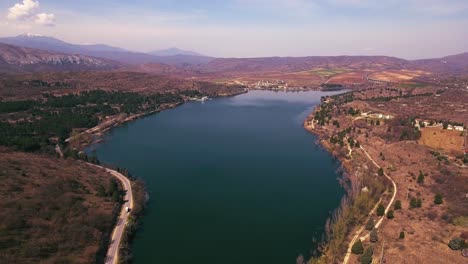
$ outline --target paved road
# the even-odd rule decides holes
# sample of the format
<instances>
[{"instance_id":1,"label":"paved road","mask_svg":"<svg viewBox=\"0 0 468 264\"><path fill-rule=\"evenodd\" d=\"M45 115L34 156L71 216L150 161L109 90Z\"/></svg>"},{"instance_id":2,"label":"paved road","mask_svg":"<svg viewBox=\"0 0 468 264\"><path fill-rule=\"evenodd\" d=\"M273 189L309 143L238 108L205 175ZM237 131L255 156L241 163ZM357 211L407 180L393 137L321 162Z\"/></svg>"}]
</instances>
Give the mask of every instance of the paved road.
<instances>
[{"instance_id":1,"label":"paved road","mask_svg":"<svg viewBox=\"0 0 468 264\"><path fill-rule=\"evenodd\" d=\"M118 172L104 167L91 164L93 166L98 168L105 169L109 173L118 179L122 184L123 190L127 192L124 197L124 201L125 201L123 205L112 234L111 241L106 256L105 264L117 264L118 262L119 247L125 230L126 225L129 215L126 211L126 207L133 208L133 197L130 180L123 175Z\"/></svg>"},{"instance_id":2,"label":"paved road","mask_svg":"<svg viewBox=\"0 0 468 264\"><path fill-rule=\"evenodd\" d=\"M355 234L348 246L348 249L344 259L343 264L347 264L349 260L351 252L351 249L353 245L357 240L358 239L365 240L368 236L369 238L369 234L365 235L364 237L360 238L360 236L365 227L363 224ZM397 187L395 182L384 172L384 176L389 179L392 183L393 187L393 193L392 197L390 201L385 209L385 213L377 223L376 222L375 228L378 228L380 226L386 215L393 203L396 196L397 191ZM375 166L380 169L381 168L367 152L361 145L360 149L361 148L369 160L372 161ZM382 199L382 197L376 204L373 209L369 212L369 216L370 215L375 211L377 207L380 203Z\"/></svg>"}]
</instances>

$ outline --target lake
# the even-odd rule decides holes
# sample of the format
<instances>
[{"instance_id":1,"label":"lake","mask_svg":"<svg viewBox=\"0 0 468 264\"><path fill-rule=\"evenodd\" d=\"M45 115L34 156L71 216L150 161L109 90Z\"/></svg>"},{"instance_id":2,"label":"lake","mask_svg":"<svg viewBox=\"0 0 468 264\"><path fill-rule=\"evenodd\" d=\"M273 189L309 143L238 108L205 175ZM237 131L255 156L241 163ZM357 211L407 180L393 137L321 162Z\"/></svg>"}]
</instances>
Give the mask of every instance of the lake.
<instances>
[{"instance_id":1,"label":"lake","mask_svg":"<svg viewBox=\"0 0 468 264\"><path fill-rule=\"evenodd\" d=\"M326 220L337 206L344 193L337 180L338 162L316 144L316 137L303 129L302 124L306 117L320 101L321 96L336 94L340 92L290 92L250 91L249 93L227 98L220 98L204 102L192 102L124 125L109 132L104 141L89 148L94 149L101 161L129 169L131 173L145 181L150 198L141 229L137 233L132 247L135 263L180 264L255 264L261 263L276 264L295 263L298 254L308 255L313 246L313 237L321 238Z\"/></svg>"}]
</instances>

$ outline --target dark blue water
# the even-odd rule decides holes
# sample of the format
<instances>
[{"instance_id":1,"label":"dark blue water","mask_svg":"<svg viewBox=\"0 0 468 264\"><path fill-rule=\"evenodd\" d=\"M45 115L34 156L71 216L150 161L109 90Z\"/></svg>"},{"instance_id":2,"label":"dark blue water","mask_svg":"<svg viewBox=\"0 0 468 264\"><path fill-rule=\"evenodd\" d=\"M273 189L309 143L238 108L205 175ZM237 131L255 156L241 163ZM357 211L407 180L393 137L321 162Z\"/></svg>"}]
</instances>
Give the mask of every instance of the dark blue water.
<instances>
[{"instance_id":1,"label":"dark blue water","mask_svg":"<svg viewBox=\"0 0 468 264\"><path fill-rule=\"evenodd\" d=\"M150 197L149 206L142 227L137 234L133 248L135 263L180 264L255 264L261 263L276 264L294 263L299 254L307 255L312 246L312 238L321 236L326 219L338 205L343 193L336 179L337 164L328 153L315 144L316 138L302 128L303 120L319 102L321 96L334 93L311 92L287 93L283 92L254 91L236 97L216 99L204 103L194 102L128 124L113 130L107 135L104 142L94 146L100 159L105 162L128 168L133 174L145 180Z\"/></svg>"}]
</instances>

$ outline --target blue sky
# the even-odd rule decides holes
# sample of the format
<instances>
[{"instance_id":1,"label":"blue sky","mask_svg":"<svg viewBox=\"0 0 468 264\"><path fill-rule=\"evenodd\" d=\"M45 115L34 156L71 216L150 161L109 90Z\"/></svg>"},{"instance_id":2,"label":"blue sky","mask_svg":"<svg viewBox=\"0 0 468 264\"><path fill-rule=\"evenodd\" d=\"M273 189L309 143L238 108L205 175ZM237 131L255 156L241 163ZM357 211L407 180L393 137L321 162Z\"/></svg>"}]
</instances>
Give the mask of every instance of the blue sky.
<instances>
[{"instance_id":1,"label":"blue sky","mask_svg":"<svg viewBox=\"0 0 468 264\"><path fill-rule=\"evenodd\" d=\"M1 0L0 5L0 36L10 36L28 32L56 37L74 43L103 43L138 51L147 51L176 46L180 48L194 50L208 55L224 57L295 56L318 55L388 55L406 58L419 58L436 57L468 51L468 0L276 0L161 0L151 1L147 0L117 1L82 0L78 1L58 0Z\"/></svg>"}]
</instances>

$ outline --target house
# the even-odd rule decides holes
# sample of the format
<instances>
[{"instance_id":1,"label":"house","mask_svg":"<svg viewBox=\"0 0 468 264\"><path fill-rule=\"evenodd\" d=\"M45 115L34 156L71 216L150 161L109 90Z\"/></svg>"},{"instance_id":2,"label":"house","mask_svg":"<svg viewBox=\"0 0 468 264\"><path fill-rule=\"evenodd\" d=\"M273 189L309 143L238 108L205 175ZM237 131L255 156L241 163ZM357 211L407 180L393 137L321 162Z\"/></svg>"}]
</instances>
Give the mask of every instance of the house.
<instances>
[{"instance_id":1,"label":"house","mask_svg":"<svg viewBox=\"0 0 468 264\"><path fill-rule=\"evenodd\" d=\"M448 125L447 130L454 130L454 127L452 125Z\"/></svg>"},{"instance_id":2,"label":"house","mask_svg":"<svg viewBox=\"0 0 468 264\"><path fill-rule=\"evenodd\" d=\"M457 131L462 131L463 132L464 131L464 127L462 126L454 126L454 129Z\"/></svg>"}]
</instances>

